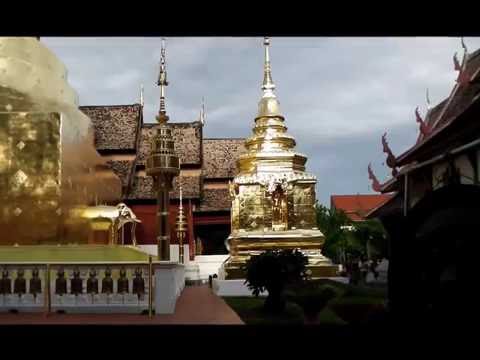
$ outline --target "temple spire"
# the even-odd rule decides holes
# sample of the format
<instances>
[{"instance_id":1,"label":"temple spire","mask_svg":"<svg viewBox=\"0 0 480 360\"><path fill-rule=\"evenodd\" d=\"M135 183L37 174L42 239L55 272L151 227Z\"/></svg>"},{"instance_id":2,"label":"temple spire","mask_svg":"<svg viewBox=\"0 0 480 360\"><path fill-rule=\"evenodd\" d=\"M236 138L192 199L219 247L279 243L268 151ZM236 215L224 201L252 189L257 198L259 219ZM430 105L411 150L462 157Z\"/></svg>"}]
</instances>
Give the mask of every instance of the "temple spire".
<instances>
[{"instance_id":1,"label":"temple spire","mask_svg":"<svg viewBox=\"0 0 480 360\"><path fill-rule=\"evenodd\" d=\"M140 87L140 104L143 109L144 106L144 87L143 82Z\"/></svg>"},{"instance_id":2,"label":"temple spire","mask_svg":"<svg viewBox=\"0 0 480 360\"><path fill-rule=\"evenodd\" d=\"M206 98L202 97L202 105L200 111L200 115L199 119L202 125L204 125L205 121L205 99Z\"/></svg>"},{"instance_id":3,"label":"temple spire","mask_svg":"<svg viewBox=\"0 0 480 360\"><path fill-rule=\"evenodd\" d=\"M275 86L272 79L271 70L269 49L270 43L270 39L266 36L263 43L264 47L264 77L262 86L263 94L259 103L257 118L264 117L277 117L283 119L284 118L280 111L279 102L274 92Z\"/></svg>"},{"instance_id":4,"label":"temple spire","mask_svg":"<svg viewBox=\"0 0 480 360\"><path fill-rule=\"evenodd\" d=\"M157 84L160 88L160 105L159 116L157 116L157 120L160 122L168 121L168 116L166 116L165 97L165 87L168 86L166 66L166 55L165 40L166 39L162 38L161 50L160 69Z\"/></svg>"},{"instance_id":5,"label":"temple spire","mask_svg":"<svg viewBox=\"0 0 480 360\"><path fill-rule=\"evenodd\" d=\"M264 96L275 96L272 91L275 89L275 85L273 82L271 72L270 58L269 53L270 39L267 37L265 37L263 42L265 50L264 59L264 78L262 86L262 89L264 93Z\"/></svg>"}]
</instances>

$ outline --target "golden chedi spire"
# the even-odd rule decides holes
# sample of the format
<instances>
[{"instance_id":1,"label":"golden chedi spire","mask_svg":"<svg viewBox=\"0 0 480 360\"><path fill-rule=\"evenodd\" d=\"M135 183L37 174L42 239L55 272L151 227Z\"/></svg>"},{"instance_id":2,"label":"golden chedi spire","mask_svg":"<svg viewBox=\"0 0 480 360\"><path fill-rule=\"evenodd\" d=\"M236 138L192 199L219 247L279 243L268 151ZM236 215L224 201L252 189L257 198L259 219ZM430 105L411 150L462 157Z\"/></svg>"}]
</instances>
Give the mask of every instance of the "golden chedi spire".
<instances>
[{"instance_id":1,"label":"golden chedi spire","mask_svg":"<svg viewBox=\"0 0 480 360\"><path fill-rule=\"evenodd\" d=\"M272 78L271 69L269 49L270 43L270 39L266 36L263 41L265 54L264 57L264 78L262 86L263 94L261 101L259 103L258 113L257 117L270 116L278 116L283 118L280 112L279 103L274 92L275 88L275 85Z\"/></svg>"},{"instance_id":2,"label":"golden chedi spire","mask_svg":"<svg viewBox=\"0 0 480 360\"><path fill-rule=\"evenodd\" d=\"M315 191L316 177L304 171L307 157L295 151L296 143L294 137L288 134L284 117L281 113L278 99L274 93L275 87L272 77L269 48L270 40L266 37L263 42L264 48L264 73L262 87L263 93L258 105L258 110L252 135L245 142L246 152L239 156L237 163L239 172L229 187L232 202L231 227L232 231L226 243L230 256L223 268L226 279L242 278L245 263L251 256L266 250L293 249L301 249L309 258L309 267L314 276L335 276L337 269L330 261L321 254L321 248L325 238L316 225L315 205L316 199Z\"/></svg>"},{"instance_id":3,"label":"golden chedi spire","mask_svg":"<svg viewBox=\"0 0 480 360\"><path fill-rule=\"evenodd\" d=\"M304 155L295 152L296 141L293 136L287 134L287 128L284 124L285 120L280 110L280 104L274 92L275 86L273 82L272 75L269 50L270 42L269 38L265 38L263 43L265 51L264 66L264 76L261 89L263 93L258 105L258 111L255 121L255 125L253 129L253 135L246 140L245 145L247 152L239 158L238 163L239 170L241 175L256 173L261 177L266 173L273 173L285 175L285 172L292 174L295 172L304 172L307 159Z\"/></svg>"}]
</instances>

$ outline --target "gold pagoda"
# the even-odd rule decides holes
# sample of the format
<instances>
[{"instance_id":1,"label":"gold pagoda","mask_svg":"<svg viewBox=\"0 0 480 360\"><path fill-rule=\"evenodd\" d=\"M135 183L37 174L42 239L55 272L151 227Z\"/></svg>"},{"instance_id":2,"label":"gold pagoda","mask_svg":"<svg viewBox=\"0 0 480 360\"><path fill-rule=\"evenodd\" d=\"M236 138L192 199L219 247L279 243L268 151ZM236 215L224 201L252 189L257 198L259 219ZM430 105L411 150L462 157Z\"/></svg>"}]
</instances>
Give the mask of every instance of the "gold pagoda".
<instances>
[{"instance_id":1,"label":"gold pagoda","mask_svg":"<svg viewBox=\"0 0 480 360\"><path fill-rule=\"evenodd\" d=\"M250 257L269 249L300 249L309 259L308 267L313 277L328 277L337 275L337 267L320 252L324 241L324 236L317 227L315 209L316 197L315 192L316 176L305 172L306 156L295 151L296 142L293 136L287 134L285 119L280 110L279 102L274 92L275 86L272 79L269 52L270 41L266 37L264 41L265 55L264 66L263 95L259 103L252 136L246 139L245 144L246 152L237 159L238 174L230 185L230 194L232 201L231 224L232 232L226 242L230 255L223 268L225 279L244 278L243 266Z\"/></svg>"}]
</instances>

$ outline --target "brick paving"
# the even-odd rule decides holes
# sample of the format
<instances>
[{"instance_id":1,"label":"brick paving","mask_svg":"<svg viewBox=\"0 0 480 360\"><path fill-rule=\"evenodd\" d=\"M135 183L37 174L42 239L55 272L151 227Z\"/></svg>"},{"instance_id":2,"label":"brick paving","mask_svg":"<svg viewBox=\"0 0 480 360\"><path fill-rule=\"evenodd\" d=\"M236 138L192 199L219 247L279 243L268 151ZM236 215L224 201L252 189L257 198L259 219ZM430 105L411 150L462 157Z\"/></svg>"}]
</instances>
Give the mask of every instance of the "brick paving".
<instances>
[{"instance_id":1,"label":"brick paving","mask_svg":"<svg viewBox=\"0 0 480 360\"><path fill-rule=\"evenodd\" d=\"M39 313L0 313L0 325L41 324L57 324L66 325L71 324L94 325L161 325L165 324L180 325L200 324L207 325L237 325L244 324L238 315L227 305L223 299L214 294L210 288L206 285L200 286L187 286L182 293L177 302L176 306L175 313L170 315L153 315L150 319L147 315L125 314L62 314L52 313L47 315Z\"/></svg>"}]
</instances>

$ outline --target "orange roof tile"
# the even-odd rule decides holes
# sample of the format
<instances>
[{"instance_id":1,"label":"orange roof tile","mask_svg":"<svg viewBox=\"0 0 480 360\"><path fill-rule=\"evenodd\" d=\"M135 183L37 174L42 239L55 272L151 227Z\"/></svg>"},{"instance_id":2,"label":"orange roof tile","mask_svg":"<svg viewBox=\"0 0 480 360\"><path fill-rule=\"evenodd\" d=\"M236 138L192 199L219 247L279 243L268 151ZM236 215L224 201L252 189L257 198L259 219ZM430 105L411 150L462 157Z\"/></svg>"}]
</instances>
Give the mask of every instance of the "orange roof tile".
<instances>
[{"instance_id":1,"label":"orange roof tile","mask_svg":"<svg viewBox=\"0 0 480 360\"><path fill-rule=\"evenodd\" d=\"M348 217L353 221L361 221L365 220L365 216L372 210L376 208L390 199L394 195L388 194L358 194L354 195L331 195L331 207L343 210Z\"/></svg>"}]
</instances>

